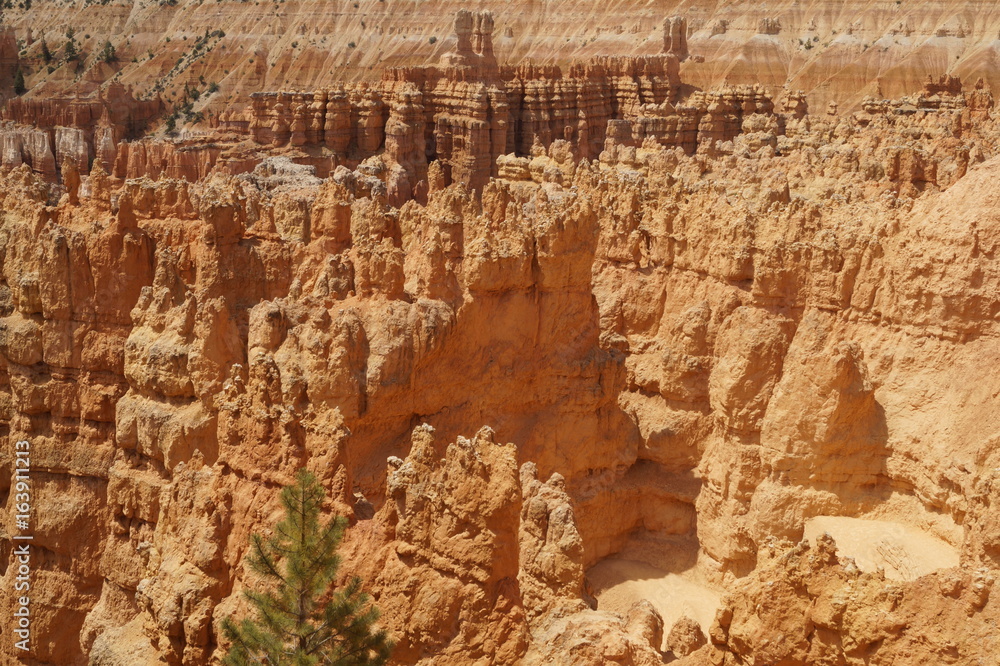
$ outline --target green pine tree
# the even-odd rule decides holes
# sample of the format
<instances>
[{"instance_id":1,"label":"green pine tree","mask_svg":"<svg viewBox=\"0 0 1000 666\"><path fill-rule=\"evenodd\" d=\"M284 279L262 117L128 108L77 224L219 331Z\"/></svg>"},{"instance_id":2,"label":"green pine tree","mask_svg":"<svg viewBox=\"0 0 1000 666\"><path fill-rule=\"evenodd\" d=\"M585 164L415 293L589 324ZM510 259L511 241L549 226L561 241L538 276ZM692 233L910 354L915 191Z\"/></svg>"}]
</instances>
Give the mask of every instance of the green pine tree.
<instances>
[{"instance_id":1,"label":"green pine tree","mask_svg":"<svg viewBox=\"0 0 1000 666\"><path fill-rule=\"evenodd\" d=\"M375 630L378 612L361 589L361 580L355 577L339 590L334 584L340 562L336 552L344 533L347 521L341 517L330 519L325 526L320 525L319 516L326 493L313 475L301 469L294 485L285 488L280 495L285 515L270 538L253 535L248 561L251 569L262 576L266 585L263 590L249 590L244 593L256 611L256 619L244 619L238 626L230 617L223 620L223 631L233 645L222 662L228 666L266 665L271 666L378 666L387 663L393 647L385 630Z\"/></svg>"},{"instance_id":2,"label":"green pine tree","mask_svg":"<svg viewBox=\"0 0 1000 666\"><path fill-rule=\"evenodd\" d=\"M49 48L46 41L43 40L41 50L41 54L43 59L46 64L52 61L52 57L53 57Z\"/></svg>"},{"instance_id":3,"label":"green pine tree","mask_svg":"<svg viewBox=\"0 0 1000 666\"><path fill-rule=\"evenodd\" d=\"M24 94L27 90L24 75L22 70L19 67L16 71L13 84L15 94L19 96Z\"/></svg>"},{"instance_id":4,"label":"green pine tree","mask_svg":"<svg viewBox=\"0 0 1000 666\"><path fill-rule=\"evenodd\" d=\"M110 63L118 59L117 58L115 47L107 39L99 56L100 60L106 63Z\"/></svg>"}]
</instances>

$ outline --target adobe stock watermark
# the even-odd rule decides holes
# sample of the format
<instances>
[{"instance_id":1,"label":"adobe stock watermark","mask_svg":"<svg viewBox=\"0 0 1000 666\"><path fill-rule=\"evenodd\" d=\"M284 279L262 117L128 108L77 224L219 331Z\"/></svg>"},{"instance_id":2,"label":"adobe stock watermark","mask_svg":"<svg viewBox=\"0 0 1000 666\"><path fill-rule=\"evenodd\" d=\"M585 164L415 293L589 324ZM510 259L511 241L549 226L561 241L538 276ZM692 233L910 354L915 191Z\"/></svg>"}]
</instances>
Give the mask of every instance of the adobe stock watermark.
<instances>
[{"instance_id":1,"label":"adobe stock watermark","mask_svg":"<svg viewBox=\"0 0 1000 666\"><path fill-rule=\"evenodd\" d=\"M33 537L31 533L31 515L32 491L30 479L31 461L30 463L31 450L30 441L20 440L15 443L14 466L12 484L14 499L13 506L16 531L12 538L14 543L12 564L16 567L13 595L14 602L13 623L14 648L26 652L30 650L31 628L30 600L31 580L31 567L30 542Z\"/></svg>"}]
</instances>

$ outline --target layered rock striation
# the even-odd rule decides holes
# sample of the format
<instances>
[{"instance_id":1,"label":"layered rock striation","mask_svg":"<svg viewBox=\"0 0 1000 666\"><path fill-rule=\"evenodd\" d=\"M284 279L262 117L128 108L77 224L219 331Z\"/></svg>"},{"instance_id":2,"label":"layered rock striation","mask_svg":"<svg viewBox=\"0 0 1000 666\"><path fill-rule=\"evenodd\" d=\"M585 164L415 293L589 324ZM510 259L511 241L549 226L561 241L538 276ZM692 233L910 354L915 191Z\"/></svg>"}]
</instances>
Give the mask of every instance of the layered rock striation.
<instances>
[{"instance_id":1,"label":"layered rock striation","mask_svg":"<svg viewBox=\"0 0 1000 666\"><path fill-rule=\"evenodd\" d=\"M810 121L790 102L784 135L759 112L743 119L743 132L694 152L648 140L636 147L609 136L598 159L576 161L566 139L534 147L525 178L510 163L475 196L461 182L446 186L439 162L427 165L427 202L391 206L385 180L341 167L326 181L288 159L270 158L243 175L116 182L97 166L83 187L71 167L62 173L68 191L61 204L27 165L4 171L3 212L3 422L9 440L32 440L40 512L34 542L43 559L34 584L40 635L53 637L33 654L38 663L153 663L200 664L221 654L220 618L240 610L247 536L271 524L278 488L303 464L314 470L334 495L333 511L353 517L346 570L364 574L400 643L399 663L472 661L490 653L505 663L543 663L577 650L585 662L654 663L667 626L646 606L625 617L590 607L585 568L637 544L659 563L671 561L677 539L696 539L703 575L738 592L746 576L798 542L811 517L877 515L927 527L987 572L996 568L989 469L995 453L988 364L994 345L994 124L981 89L945 103ZM415 155L398 126L420 126L419 90L394 107L393 142L398 155ZM697 631L680 626L668 643L685 652L697 647ZM712 650L744 655L748 643L711 636ZM495 432L459 440L469 423L489 423Z\"/></svg>"},{"instance_id":2,"label":"layered rock striation","mask_svg":"<svg viewBox=\"0 0 1000 666\"><path fill-rule=\"evenodd\" d=\"M249 114L228 116L214 136L118 143L111 163L73 127L5 128L0 182L0 415L0 584L13 586L12 442L31 441L34 485L33 664L212 664L226 651L220 620L245 611L247 540L275 523L278 491L301 466L313 470L331 494L330 512L350 518L343 569L364 578L398 644L395 663L656 664L673 655L681 664L969 662L990 659L996 610L990 590L1000 567L997 386L1000 204L994 185L1000 169L992 92L943 75L907 97L870 96L857 108L811 107L805 91L774 97L761 85L684 92L683 22L668 21L667 53L590 60L574 65L498 65L491 42L496 22L488 13L462 13L439 65L388 69L381 83L260 94ZM685 617L668 624L650 599L614 612L596 598L587 571L616 557L699 579L726 594L710 626ZM897 578L841 554L828 536L802 542L811 521L848 519L919 531L953 555L915 568L904 540L876 542ZM770 41L793 25L778 15L755 17L751 29Z\"/></svg>"},{"instance_id":3,"label":"layered rock striation","mask_svg":"<svg viewBox=\"0 0 1000 666\"><path fill-rule=\"evenodd\" d=\"M496 172L496 157L511 152L527 154L536 138L546 146L556 139L570 140L578 157L592 157L602 149L608 120L637 116L641 107L665 107L677 99L680 82L676 54L638 58L605 57L572 66L565 72L558 67L532 65L498 67L493 48L493 15L487 12L473 13L462 10L455 18L456 50L444 54L437 66L386 69L379 87L362 86L310 93L254 93L252 115L245 127L256 143L277 148L284 146L325 147L331 151L336 164L355 164L376 154L384 155L392 204L398 205L415 196L423 201L427 189L426 166L433 160L441 164L445 185L456 182L479 191ZM239 132L244 126L237 120L225 125Z\"/></svg>"},{"instance_id":4,"label":"layered rock striation","mask_svg":"<svg viewBox=\"0 0 1000 666\"><path fill-rule=\"evenodd\" d=\"M0 141L3 145L2 165L10 169L27 163L37 174L54 181L65 163L71 161L84 173L88 173L95 159L100 161L105 171L110 171L115 162L119 148L125 141L138 139L165 108L161 100L135 100L131 91L119 84L112 84L89 97L30 99L15 98L6 103L0 116L4 122L0 129Z\"/></svg>"},{"instance_id":5,"label":"layered rock striation","mask_svg":"<svg viewBox=\"0 0 1000 666\"><path fill-rule=\"evenodd\" d=\"M227 0L208 5L192 0L150 4L127 11L113 3L77 6L28 3L7 8L4 17L8 38L3 49L3 96L10 97L16 67L21 66L30 97L65 97L80 89L84 95L114 80L134 86L139 96L163 94L181 106L186 91L195 86L204 94L213 81L220 89L194 102L207 127L223 115L244 112L250 92L291 87L302 90L326 90L343 81L377 81L383 68L422 66L459 47L459 35L452 35L452 18L466 4L438 1L429 6L393 7L377 0L363 0L332 11L325 0L297 0L275 12L270 7ZM514 64L529 60L563 67L603 54L642 57L670 51L684 60L685 81L706 91L727 84L768 86L767 94L777 98L784 86L805 91L813 108L824 108L831 100L853 110L880 85L883 97L896 98L917 92L925 77L948 73L972 82L982 76L995 88L1000 82L994 63L1000 26L989 2L914 2L873 11L867 3L853 0L833 8L805 7L790 0L769 3L667 2L655 6L632 3L600 7L578 0L559 0L552 5L481 3L475 9L493 12L497 54ZM483 32L470 23L461 48L477 49ZM77 56L70 60L63 52L71 30ZM115 58L103 58L106 42L115 47Z\"/></svg>"}]
</instances>

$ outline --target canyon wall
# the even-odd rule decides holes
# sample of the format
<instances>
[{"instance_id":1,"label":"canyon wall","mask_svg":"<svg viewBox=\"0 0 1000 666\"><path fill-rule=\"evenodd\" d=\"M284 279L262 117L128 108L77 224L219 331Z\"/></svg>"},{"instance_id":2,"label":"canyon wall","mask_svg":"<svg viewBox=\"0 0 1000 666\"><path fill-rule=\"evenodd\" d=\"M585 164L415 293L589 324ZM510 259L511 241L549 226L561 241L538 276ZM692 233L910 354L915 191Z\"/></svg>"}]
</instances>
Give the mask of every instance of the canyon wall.
<instances>
[{"instance_id":1,"label":"canyon wall","mask_svg":"<svg viewBox=\"0 0 1000 666\"><path fill-rule=\"evenodd\" d=\"M695 544L694 563L710 582L733 593L703 648L686 657L731 660L766 652L783 615L764 614L762 629L747 628L746 609L774 558L792 550L810 519L825 516L885 518L923 528L949 544L989 579L998 566L990 471L997 441L993 405L998 273L994 262L996 127L985 85L966 93L944 78L914 98L872 103L852 115L808 115L794 95L775 113L750 113L695 149L633 137L642 120L612 122L597 160L578 159L567 138L532 145L530 156L504 155L477 195L460 181L447 186L440 161L428 163L426 201L389 205L389 175L341 166L327 180L287 158L269 157L246 173L114 180L98 161L83 185L69 170L55 187L24 165L2 171L0 231L3 235L0 412L8 441L31 440L36 488L34 596L37 664L210 664L222 654L221 618L246 610L240 591L252 582L243 562L249 534L274 524L277 491L301 465L312 469L332 493L331 511L350 517L344 572L363 575L398 643L397 663L467 663L492 653L499 662L659 663L663 637L680 655L700 644L691 625L667 626L649 603L617 615L594 601L585 571L621 552L680 567L678 544ZM886 663L928 625L926 611L913 609L881 644L879 629L857 644ZM796 643L782 658L802 664L853 630L837 618L825 620L823 643ZM420 128L419 89L392 109L403 125ZM977 585L941 572L943 605ZM972 659L984 646L964 634L941 649ZM879 604L882 582L870 576L858 604ZM421 133L391 130L397 156ZM3 585L10 585L12 541L3 538ZM9 485L3 495L5 534L12 534ZM0 462L10 480L13 454L5 447Z\"/></svg>"},{"instance_id":2,"label":"canyon wall","mask_svg":"<svg viewBox=\"0 0 1000 666\"><path fill-rule=\"evenodd\" d=\"M115 161L119 148L125 141L138 139L165 108L161 100L136 100L130 90L119 84L113 84L85 98L15 98L8 101L0 114L4 122L0 127L0 141L3 145L2 164L9 169L25 163L48 180L55 181L64 164L71 161L78 170L88 173L94 160L100 161L104 170L110 170Z\"/></svg>"},{"instance_id":3,"label":"canyon wall","mask_svg":"<svg viewBox=\"0 0 1000 666\"><path fill-rule=\"evenodd\" d=\"M14 589L13 442L32 442L32 665L216 664L226 650L220 621L249 611L241 592L256 582L244 560L251 534L269 531L279 515L278 492L301 466L312 470L332 495L327 512L349 518L342 575L361 575L397 645L394 664L653 664L976 663L994 655L999 608L991 592L1000 566L997 387L1000 207L994 182L1000 172L990 56L1000 23L975 3L910 3L876 9L695 3L597 8L567 1L517 12L359 1L353 8L311 2L121 5L114 1L77 8L39 4L5 11L13 29L0 36L0 95L6 70L31 66L30 90L4 106L0 145L0 436L0 586ZM712 622L663 612L687 600L656 597L662 579L687 574L718 597ZM600 582L610 566L647 595L623 605ZM76 39L86 55L41 68L41 47ZM174 139L152 136L168 113L182 125ZM98 61L94 46L111 36L119 55ZM0 612L10 618L15 600L4 594ZM90 32L66 36L77 18Z\"/></svg>"},{"instance_id":4,"label":"canyon wall","mask_svg":"<svg viewBox=\"0 0 1000 666\"><path fill-rule=\"evenodd\" d=\"M307 91L330 88L346 81L377 81L384 68L422 66L458 49L460 38L452 33L452 19L458 10L492 11L495 54L502 66L530 60L563 67L601 55L648 56L668 52L683 60L682 75L693 86L706 90L728 84L761 84L773 98L784 88L805 91L813 108L824 108L831 100L854 110L867 95L894 98L917 92L927 75L953 74L971 82L983 76L994 89L1000 82L994 63L1000 24L990 1L872 3L855 1L806 6L787 0L767 4L706 0L600 6L578 0L516 4L361 0L332 7L324 0L287 0L276 7L268 3L184 0L136 4L111 0L90 4L15 3L3 13L13 39L2 57L6 97L18 62L25 74L29 97L53 98L79 91L86 96L112 80L135 87L137 96L151 98L162 93L169 103L182 103L186 88L198 88L202 95L193 105L208 122L226 112L245 110L250 92L291 88ZM80 58L67 60L63 54L70 29ZM115 60L101 57L107 41L115 48ZM467 44L476 44L476 34L470 30ZM218 91L205 94L213 81ZM44 59L43 43L51 57Z\"/></svg>"},{"instance_id":5,"label":"canyon wall","mask_svg":"<svg viewBox=\"0 0 1000 666\"><path fill-rule=\"evenodd\" d=\"M221 128L250 135L257 144L277 148L289 145L307 150L326 149L332 164L354 165L383 152L385 164L371 167L388 169L389 203L398 206L413 198L426 201L428 163L438 160L446 186L456 181L478 192L497 172L496 157L509 153L528 154L536 141L547 147L557 138L571 141L576 158L594 157L603 145L608 121L637 116L643 108L659 118L671 113L673 132L667 140L694 151L698 124L708 109L695 107L685 132L677 130L678 121L672 105L679 93L678 59L671 54L638 58L604 57L573 65L565 75L560 68L531 65L499 68L493 50L493 17L489 12L472 13L462 10L455 17L456 50L443 55L438 66L386 69L377 89L364 84L311 93L253 93L250 120L231 116L219 122ZM737 99L728 105L742 111Z\"/></svg>"}]
</instances>

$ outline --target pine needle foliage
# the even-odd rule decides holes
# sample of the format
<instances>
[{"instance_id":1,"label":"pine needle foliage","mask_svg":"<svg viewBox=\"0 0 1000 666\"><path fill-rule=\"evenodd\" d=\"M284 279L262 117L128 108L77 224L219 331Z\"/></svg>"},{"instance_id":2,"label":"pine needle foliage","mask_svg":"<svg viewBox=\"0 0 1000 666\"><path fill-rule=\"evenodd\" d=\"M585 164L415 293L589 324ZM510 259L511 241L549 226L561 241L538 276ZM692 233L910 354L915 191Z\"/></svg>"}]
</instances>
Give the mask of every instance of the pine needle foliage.
<instances>
[{"instance_id":1,"label":"pine needle foliage","mask_svg":"<svg viewBox=\"0 0 1000 666\"><path fill-rule=\"evenodd\" d=\"M262 577L265 584L262 590L248 590L244 593L256 611L256 619L244 619L238 626L230 617L223 620L223 632L233 645L222 662L227 666L380 666L387 663L393 647L385 630L374 629L379 613L362 589L362 581L356 576L338 590L334 584L341 559L336 552L344 534L346 519L337 516L321 526L319 518L326 492L312 474L301 469L294 485L285 488L280 495L285 514L269 539L253 534L248 561L251 569Z\"/></svg>"}]
</instances>

